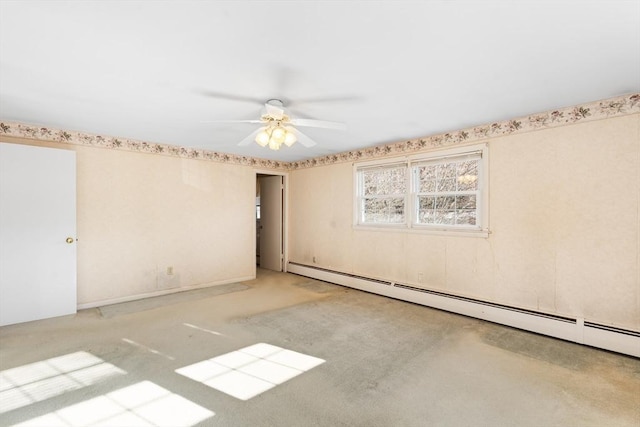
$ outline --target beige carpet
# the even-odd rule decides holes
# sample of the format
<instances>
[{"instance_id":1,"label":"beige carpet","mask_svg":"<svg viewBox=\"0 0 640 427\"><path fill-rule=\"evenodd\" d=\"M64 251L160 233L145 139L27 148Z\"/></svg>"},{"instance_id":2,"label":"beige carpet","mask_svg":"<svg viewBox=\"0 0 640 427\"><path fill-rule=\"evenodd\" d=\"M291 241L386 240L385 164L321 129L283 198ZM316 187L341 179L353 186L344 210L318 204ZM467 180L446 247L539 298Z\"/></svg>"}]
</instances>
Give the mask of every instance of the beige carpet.
<instances>
[{"instance_id":1,"label":"beige carpet","mask_svg":"<svg viewBox=\"0 0 640 427\"><path fill-rule=\"evenodd\" d=\"M257 280L206 292L164 297L113 307L81 311L76 315L0 328L0 425L71 425L265 426L640 426L640 360L632 358L284 273L259 271Z\"/></svg>"}]
</instances>

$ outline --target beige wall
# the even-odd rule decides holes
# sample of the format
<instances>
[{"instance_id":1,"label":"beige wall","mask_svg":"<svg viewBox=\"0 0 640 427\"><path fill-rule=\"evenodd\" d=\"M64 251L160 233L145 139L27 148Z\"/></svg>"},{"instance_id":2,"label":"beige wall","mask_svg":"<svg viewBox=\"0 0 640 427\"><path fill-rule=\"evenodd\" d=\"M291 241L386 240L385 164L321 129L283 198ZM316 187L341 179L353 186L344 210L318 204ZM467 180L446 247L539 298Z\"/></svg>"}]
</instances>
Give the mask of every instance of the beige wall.
<instances>
[{"instance_id":1,"label":"beige wall","mask_svg":"<svg viewBox=\"0 0 640 427\"><path fill-rule=\"evenodd\" d=\"M291 171L289 181L289 260L355 274L386 279L512 305L640 330L640 114L490 139L490 237L452 237L402 232L359 230L353 228L353 164L345 163ZM251 167L116 150L6 138L7 142L25 143L76 150L78 173L78 303L87 305L175 289L254 278L255 218L255 172ZM165 274L171 265L175 275Z\"/></svg>"},{"instance_id":2,"label":"beige wall","mask_svg":"<svg viewBox=\"0 0 640 427\"><path fill-rule=\"evenodd\" d=\"M50 143L37 143L6 138L6 142L19 142L75 150L77 155L78 304L83 306L176 289L255 278L255 173L251 167L141 153ZM167 267L173 267L174 275L167 275Z\"/></svg>"},{"instance_id":3,"label":"beige wall","mask_svg":"<svg viewBox=\"0 0 640 427\"><path fill-rule=\"evenodd\" d=\"M530 309L584 318L591 321L640 330L640 218L640 115L636 114L489 140L490 178L490 234L488 238L441 236L403 232L359 230L353 228L353 164L347 163L296 170L290 174L289 260L349 273L395 281Z\"/></svg>"}]
</instances>

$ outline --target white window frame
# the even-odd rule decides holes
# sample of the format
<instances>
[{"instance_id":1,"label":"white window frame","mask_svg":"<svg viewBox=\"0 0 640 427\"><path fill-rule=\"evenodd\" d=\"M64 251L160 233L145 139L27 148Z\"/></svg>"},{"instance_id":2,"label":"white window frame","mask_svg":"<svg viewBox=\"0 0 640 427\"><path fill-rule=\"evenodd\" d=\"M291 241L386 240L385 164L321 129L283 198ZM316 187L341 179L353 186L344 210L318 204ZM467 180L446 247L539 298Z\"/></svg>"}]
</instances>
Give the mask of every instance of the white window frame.
<instances>
[{"instance_id":1,"label":"white window frame","mask_svg":"<svg viewBox=\"0 0 640 427\"><path fill-rule=\"evenodd\" d=\"M406 161L396 162L391 161L383 163L364 164L357 168L355 177L356 181L356 223L363 226L386 227L396 228L399 227L405 227L411 215L410 211L409 196L405 190L402 194L392 194L381 196L364 196L364 184L363 175L357 172L364 171L368 171L374 169L391 169L401 167L405 167L405 184L408 185L409 181L409 170ZM405 221L401 223L368 223L364 221L364 214L363 210L364 202L366 198L392 199L399 198L404 198L404 215Z\"/></svg>"},{"instance_id":2,"label":"white window frame","mask_svg":"<svg viewBox=\"0 0 640 427\"><path fill-rule=\"evenodd\" d=\"M354 163L353 167L354 181L354 204L353 225L355 229L366 230L375 230L402 231L431 234L476 236L481 237L487 237L489 233L489 176L488 172L489 160L489 151L487 143L473 145L406 156L366 162ZM448 158L459 158L472 155L479 155L478 168L478 185L476 203L476 226L436 224L421 224L417 222L418 209L417 202L418 198L417 185L414 174L414 166L426 163L444 161ZM400 224L374 223L363 223L362 200L363 187L360 171L375 168L394 167L402 164L406 165L407 181L407 187L405 193L405 222Z\"/></svg>"}]
</instances>

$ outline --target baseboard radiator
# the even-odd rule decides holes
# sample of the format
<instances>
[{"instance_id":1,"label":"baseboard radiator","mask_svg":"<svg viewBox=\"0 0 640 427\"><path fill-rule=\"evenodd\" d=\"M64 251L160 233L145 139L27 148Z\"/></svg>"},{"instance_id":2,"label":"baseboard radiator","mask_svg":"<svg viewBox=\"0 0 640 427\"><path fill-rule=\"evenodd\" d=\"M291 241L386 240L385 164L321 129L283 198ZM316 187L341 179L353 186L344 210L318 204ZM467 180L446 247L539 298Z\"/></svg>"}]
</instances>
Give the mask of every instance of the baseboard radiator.
<instances>
[{"instance_id":1,"label":"baseboard radiator","mask_svg":"<svg viewBox=\"0 0 640 427\"><path fill-rule=\"evenodd\" d=\"M640 332L586 321L580 318L566 317L463 297L436 291L419 288L410 285L375 279L292 262L288 262L287 272L360 290L480 319L603 349L633 356L640 357Z\"/></svg>"}]
</instances>

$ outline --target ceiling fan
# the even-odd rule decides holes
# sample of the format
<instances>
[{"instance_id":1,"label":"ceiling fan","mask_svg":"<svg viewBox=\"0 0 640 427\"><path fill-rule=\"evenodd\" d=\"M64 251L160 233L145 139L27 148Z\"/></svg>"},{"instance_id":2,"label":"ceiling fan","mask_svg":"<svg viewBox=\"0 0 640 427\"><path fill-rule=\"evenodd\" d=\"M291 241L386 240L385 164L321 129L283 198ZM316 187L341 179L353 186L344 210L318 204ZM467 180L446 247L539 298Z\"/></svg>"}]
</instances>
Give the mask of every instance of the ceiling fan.
<instances>
[{"instance_id":1,"label":"ceiling fan","mask_svg":"<svg viewBox=\"0 0 640 427\"><path fill-rule=\"evenodd\" d=\"M238 146L246 146L255 141L259 145L263 147L267 147L273 150L278 150L284 145L289 147L297 142L306 147L311 147L317 144L313 140L295 127L311 127L332 129L339 130L346 130L346 125L338 122L298 118L293 118L284 106L282 101L278 99L270 99L265 102L263 110L259 119L253 120L244 120L222 121L225 123L253 123L263 125L238 143Z\"/></svg>"}]
</instances>

